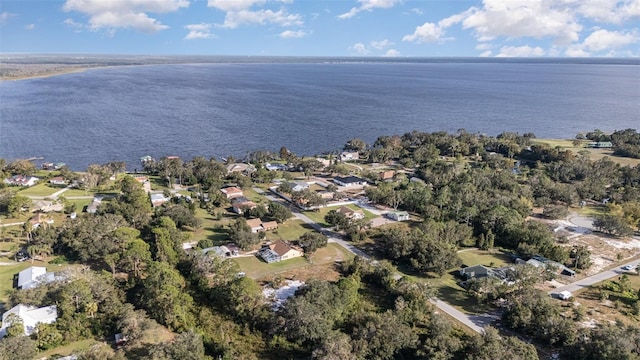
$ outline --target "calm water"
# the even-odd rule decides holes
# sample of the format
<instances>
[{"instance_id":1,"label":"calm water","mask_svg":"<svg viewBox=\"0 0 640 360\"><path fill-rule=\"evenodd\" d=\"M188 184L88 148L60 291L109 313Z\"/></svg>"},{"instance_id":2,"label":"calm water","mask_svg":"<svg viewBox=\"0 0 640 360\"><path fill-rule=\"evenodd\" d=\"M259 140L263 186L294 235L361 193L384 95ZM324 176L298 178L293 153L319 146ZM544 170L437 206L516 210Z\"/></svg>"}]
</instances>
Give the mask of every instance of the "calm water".
<instances>
[{"instance_id":1,"label":"calm water","mask_svg":"<svg viewBox=\"0 0 640 360\"><path fill-rule=\"evenodd\" d=\"M55 77L0 83L0 156L9 159L41 156L50 161L64 161L76 170L85 169L88 164L119 160L127 161L129 170L139 166L139 158L144 155L161 156L178 155L186 159L196 156L240 156L257 149L277 150L284 145L298 154L310 155L339 148L350 139L358 136L371 143L380 135L402 134L414 130L455 132L459 128L495 136L503 131L533 132L539 137L572 137L580 131L640 128L640 66L628 65L539 63L486 63L383 63L229 64L161 65L99 69Z\"/></svg>"}]
</instances>

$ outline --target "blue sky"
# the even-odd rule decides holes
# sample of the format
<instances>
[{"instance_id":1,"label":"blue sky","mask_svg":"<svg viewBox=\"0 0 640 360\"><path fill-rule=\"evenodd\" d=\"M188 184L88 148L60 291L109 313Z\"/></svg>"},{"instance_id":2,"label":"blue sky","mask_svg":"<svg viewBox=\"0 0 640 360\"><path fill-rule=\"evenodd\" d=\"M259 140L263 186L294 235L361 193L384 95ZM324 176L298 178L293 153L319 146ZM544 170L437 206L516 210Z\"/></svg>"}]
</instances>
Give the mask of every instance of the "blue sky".
<instances>
[{"instance_id":1,"label":"blue sky","mask_svg":"<svg viewBox=\"0 0 640 360\"><path fill-rule=\"evenodd\" d=\"M640 0L426 0L420 1L400 0L40 0L3 0L0 4L0 52L58 53L159 54L306 56L391 56L424 57L454 56L579 57L594 56L640 57Z\"/></svg>"}]
</instances>

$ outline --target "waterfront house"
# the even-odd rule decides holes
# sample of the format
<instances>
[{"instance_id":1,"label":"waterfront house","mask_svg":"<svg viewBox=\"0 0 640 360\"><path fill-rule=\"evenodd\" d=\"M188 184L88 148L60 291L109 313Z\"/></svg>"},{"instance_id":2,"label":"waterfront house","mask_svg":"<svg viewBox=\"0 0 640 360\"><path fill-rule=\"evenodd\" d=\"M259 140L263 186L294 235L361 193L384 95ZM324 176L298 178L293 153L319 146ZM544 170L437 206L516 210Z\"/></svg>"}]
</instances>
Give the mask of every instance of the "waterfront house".
<instances>
[{"instance_id":1,"label":"waterfront house","mask_svg":"<svg viewBox=\"0 0 640 360\"><path fill-rule=\"evenodd\" d=\"M12 176L12 177L4 179L4 183L15 186L22 186L29 187L35 185L39 180L39 178L31 176L16 175Z\"/></svg>"},{"instance_id":2,"label":"waterfront house","mask_svg":"<svg viewBox=\"0 0 640 360\"><path fill-rule=\"evenodd\" d=\"M6 335L7 329L11 324L8 320L9 316L13 314L20 318L24 327L24 336L30 336L36 329L38 324L53 324L57 319L57 307L54 305L38 308L21 304L19 304L2 314L2 325L0 328L0 339Z\"/></svg>"},{"instance_id":3,"label":"waterfront house","mask_svg":"<svg viewBox=\"0 0 640 360\"><path fill-rule=\"evenodd\" d=\"M340 160L343 161L349 161L358 160L359 158L359 154L360 153L356 152L343 151L340 155Z\"/></svg>"},{"instance_id":4,"label":"waterfront house","mask_svg":"<svg viewBox=\"0 0 640 360\"><path fill-rule=\"evenodd\" d=\"M67 181L61 176L56 176L58 177L54 177L49 180L49 183L53 185L66 185L67 183Z\"/></svg>"}]
</instances>

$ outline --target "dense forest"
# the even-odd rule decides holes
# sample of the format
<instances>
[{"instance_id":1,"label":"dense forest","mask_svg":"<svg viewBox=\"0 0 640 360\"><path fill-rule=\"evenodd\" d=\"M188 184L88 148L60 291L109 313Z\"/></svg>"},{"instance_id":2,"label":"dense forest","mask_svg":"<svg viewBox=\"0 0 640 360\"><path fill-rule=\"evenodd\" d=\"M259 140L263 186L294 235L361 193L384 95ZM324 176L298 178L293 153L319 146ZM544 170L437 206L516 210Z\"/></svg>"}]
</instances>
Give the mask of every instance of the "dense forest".
<instances>
[{"instance_id":1,"label":"dense forest","mask_svg":"<svg viewBox=\"0 0 640 360\"><path fill-rule=\"evenodd\" d=\"M456 252L464 247L502 248L524 259L541 256L576 269L589 268L590 250L582 246L569 246L548 227L531 218L533 208L543 208L542 216L553 219L565 217L570 208L590 203L604 204L604 212L595 218L594 227L611 236L629 236L640 230L640 166L622 166L606 157L594 161L587 150L575 152L537 142L534 134L502 133L496 137L460 132L416 132L380 137L372 144L353 138L342 150L358 152L361 162L389 164L400 170L391 181L380 181L378 174L365 168L357 174L370 182L364 193L370 202L413 213L420 221L407 228L370 228L365 221L351 221L331 211L325 220L355 246L367 239L375 244L374 262L360 257L335 264L340 276L337 281L310 280L277 309L264 300L260 283L243 275L234 260L181 248L189 232L203 225L195 210L208 209L213 216L217 207L230 204L219 189L227 183L245 189L280 178L292 179L294 171L305 176L351 174L355 169L339 161L339 151L323 154L329 166L312 157L298 157L289 150L252 152L245 160L256 168L251 173L229 172L224 162L199 157L186 161L175 157L145 163L145 174L157 176L169 186L177 184L190 188L193 196L175 198L161 206L153 207L141 184L131 176L121 176L126 164L119 162L91 166L82 174L63 168L55 172L85 189L115 190L116 198L103 204L95 214L80 213L74 221L33 228L26 222L23 231L29 254L83 265L68 271L66 279L26 290L11 290L7 309L18 304L41 306L57 304L58 318L54 324L40 324L34 336L22 336L22 324L15 320L0 343L0 359L31 359L40 352L82 339L111 339L118 333L128 340L122 346L98 345L78 355L78 359L539 359L539 350L559 352L563 359L640 359L640 326L619 322L590 327L580 326L578 314L570 318L557 302L534 286L545 278L527 266L514 266L508 275L510 285L488 279L471 282L468 292L480 304L501 309L500 327L487 327L482 335L467 333L433 307L434 290L419 278L439 277L462 264ZM290 209L277 203L249 210L228 228L229 238L245 249L258 245L262 239L247 228L245 218L263 218L281 223L291 216ZM611 141L615 155L640 158L640 134L629 129L606 134L596 130L580 136L592 141ZM4 184L0 191L0 213L17 216L31 201ZM35 166L27 160L0 161L1 177L36 174ZM309 234L300 240L303 247L313 250L326 244L326 239ZM323 199L303 191L292 200L322 205ZM264 162L286 163L291 171L268 171ZM640 314L640 291L631 288L629 298ZM166 341L154 342L148 339L163 331L170 334ZM65 213L82 211L65 199ZM202 240L197 249L215 245L212 240Z\"/></svg>"}]
</instances>

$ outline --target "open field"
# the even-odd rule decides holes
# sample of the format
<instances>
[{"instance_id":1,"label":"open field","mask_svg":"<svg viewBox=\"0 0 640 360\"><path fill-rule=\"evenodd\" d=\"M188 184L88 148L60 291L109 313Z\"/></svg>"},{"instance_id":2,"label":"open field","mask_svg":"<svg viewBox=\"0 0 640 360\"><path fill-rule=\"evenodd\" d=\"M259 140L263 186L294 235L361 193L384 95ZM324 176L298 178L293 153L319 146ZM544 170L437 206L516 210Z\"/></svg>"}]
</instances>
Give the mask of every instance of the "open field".
<instances>
[{"instance_id":1,"label":"open field","mask_svg":"<svg viewBox=\"0 0 640 360\"><path fill-rule=\"evenodd\" d=\"M272 240L295 240L299 239L302 235L314 229L311 226L306 224L300 220L289 220L282 224L278 224L278 229L275 231L267 231L267 239Z\"/></svg>"},{"instance_id":2,"label":"open field","mask_svg":"<svg viewBox=\"0 0 640 360\"><path fill-rule=\"evenodd\" d=\"M584 146L577 147L572 144L573 140L559 139L533 139L532 142L537 143L542 143L547 144L552 147L560 147L564 149L570 150L575 153L584 150L588 151L590 154L590 158L595 161L607 156L613 161L622 165L636 166L640 164L640 159L636 159L625 157L614 156L612 149L599 149L583 147L590 141L588 140L583 140L582 145Z\"/></svg>"},{"instance_id":3,"label":"open field","mask_svg":"<svg viewBox=\"0 0 640 360\"><path fill-rule=\"evenodd\" d=\"M501 267L511 262L510 261L509 257L499 250L486 251L482 250L469 249L458 252L458 256L460 257L463 262L463 266L472 266L480 264L489 267Z\"/></svg>"},{"instance_id":4,"label":"open field","mask_svg":"<svg viewBox=\"0 0 640 360\"><path fill-rule=\"evenodd\" d=\"M64 188L58 187L50 187L44 183L40 183L30 187L19 190L17 194L24 196L49 196Z\"/></svg>"},{"instance_id":5,"label":"open field","mask_svg":"<svg viewBox=\"0 0 640 360\"><path fill-rule=\"evenodd\" d=\"M304 280L311 278L330 278L337 279L337 273L333 268L335 261L342 261L353 258L352 254L338 244L330 243L324 248L318 250L308 259L304 257L292 259L280 262L269 264L254 256L236 258L232 259L237 262L242 270L251 278L259 280L264 280L277 274L287 278L294 278Z\"/></svg>"}]
</instances>

